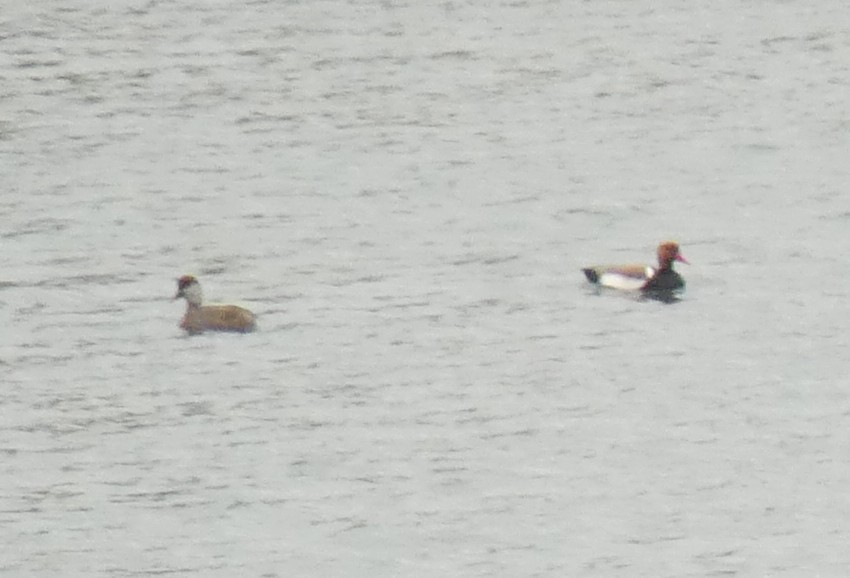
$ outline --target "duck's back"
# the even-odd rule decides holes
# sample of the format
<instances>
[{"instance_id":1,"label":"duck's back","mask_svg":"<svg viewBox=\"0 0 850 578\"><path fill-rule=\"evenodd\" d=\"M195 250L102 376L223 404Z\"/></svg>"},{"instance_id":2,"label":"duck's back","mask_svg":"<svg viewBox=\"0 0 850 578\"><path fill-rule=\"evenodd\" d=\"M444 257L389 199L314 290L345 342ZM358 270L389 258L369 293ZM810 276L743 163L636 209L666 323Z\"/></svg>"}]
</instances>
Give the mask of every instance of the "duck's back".
<instances>
[{"instance_id":1,"label":"duck's back","mask_svg":"<svg viewBox=\"0 0 850 578\"><path fill-rule=\"evenodd\" d=\"M624 290L638 290L643 288L647 282L655 272L654 268L644 265L620 265L618 266L595 266L582 269L588 280L593 283L606 287Z\"/></svg>"},{"instance_id":2,"label":"duck's back","mask_svg":"<svg viewBox=\"0 0 850 578\"><path fill-rule=\"evenodd\" d=\"M243 308L233 305L206 305L192 308L186 313L181 324L182 328L192 333L197 333L205 331L217 331L250 332L256 328L256 319L253 313Z\"/></svg>"}]
</instances>

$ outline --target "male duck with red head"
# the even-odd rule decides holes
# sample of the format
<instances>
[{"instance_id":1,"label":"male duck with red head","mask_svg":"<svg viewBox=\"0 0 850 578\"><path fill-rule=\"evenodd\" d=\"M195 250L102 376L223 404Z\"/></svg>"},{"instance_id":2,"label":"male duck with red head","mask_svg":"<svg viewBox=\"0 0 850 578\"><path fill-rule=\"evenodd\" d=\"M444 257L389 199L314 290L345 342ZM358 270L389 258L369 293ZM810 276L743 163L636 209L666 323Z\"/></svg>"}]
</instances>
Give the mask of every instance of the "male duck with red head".
<instances>
[{"instance_id":1,"label":"male duck with red head","mask_svg":"<svg viewBox=\"0 0 850 578\"><path fill-rule=\"evenodd\" d=\"M256 319L253 313L243 308L233 305L203 305L203 296L200 284L195 277L186 274L178 279L178 289L175 299L183 297L187 302L186 312L179 326L191 334L201 333L207 331L251 332L256 328Z\"/></svg>"},{"instance_id":2,"label":"male duck with red head","mask_svg":"<svg viewBox=\"0 0 850 578\"><path fill-rule=\"evenodd\" d=\"M671 241L660 243L657 250L658 268L647 265L595 266L582 269L590 282L606 287L624 290L650 292L669 292L683 289L685 285L683 278L673 269L673 263L677 261L688 264L687 260L680 254L678 244Z\"/></svg>"}]
</instances>

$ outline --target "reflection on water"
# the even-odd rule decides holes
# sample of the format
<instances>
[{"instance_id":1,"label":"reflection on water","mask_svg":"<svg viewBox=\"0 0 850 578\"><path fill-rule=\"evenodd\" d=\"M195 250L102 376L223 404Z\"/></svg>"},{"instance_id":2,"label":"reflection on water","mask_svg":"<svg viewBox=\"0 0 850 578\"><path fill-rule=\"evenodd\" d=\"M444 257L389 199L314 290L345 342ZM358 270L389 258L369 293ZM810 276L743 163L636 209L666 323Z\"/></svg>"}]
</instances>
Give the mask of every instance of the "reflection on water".
<instances>
[{"instance_id":1,"label":"reflection on water","mask_svg":"<svg viewBox=\"0 0 850 578\"><path fill-rule=\"evenodd\" d=\"M667 304L672 304L681 301L683 291L655 290L653 291L648 291L642 292L643 299L661 302Z\"/></svg>"}]
</instances>

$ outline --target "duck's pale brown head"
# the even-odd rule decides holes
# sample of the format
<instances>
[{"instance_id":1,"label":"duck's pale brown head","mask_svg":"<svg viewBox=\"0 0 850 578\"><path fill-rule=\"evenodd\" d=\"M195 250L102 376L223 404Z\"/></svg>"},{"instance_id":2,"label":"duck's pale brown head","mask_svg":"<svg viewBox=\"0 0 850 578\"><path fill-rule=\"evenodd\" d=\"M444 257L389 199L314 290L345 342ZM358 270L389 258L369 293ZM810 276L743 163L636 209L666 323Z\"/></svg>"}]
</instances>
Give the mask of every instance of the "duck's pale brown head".
<instances>
[{"instance_id":1,"label":"duck's pale brown head","mask_svg":"<svg viewBox=\"0 0 850 578\"><path fill-rule=\"evenodd\" d=\"M686 264L690 264L680 253L679 246L676 242L668 241L660 244L657 250L657 254L660 267L663 269L671 266L674 261L678 261Z\"/></svg>"},{"instance_id":2,"label":"duck's pale brown head","mask_svg":"<svg viewBox=\"0 0 850 578\"><path fill-rule=\"evenodd\" d=\"M177 299L182 297L186 299L189 304L200 306L203 300L201 288L199 283L195 277L190 275L184 275L178 279L178 290L174 298Z\"/></svg>"}]
</instances>

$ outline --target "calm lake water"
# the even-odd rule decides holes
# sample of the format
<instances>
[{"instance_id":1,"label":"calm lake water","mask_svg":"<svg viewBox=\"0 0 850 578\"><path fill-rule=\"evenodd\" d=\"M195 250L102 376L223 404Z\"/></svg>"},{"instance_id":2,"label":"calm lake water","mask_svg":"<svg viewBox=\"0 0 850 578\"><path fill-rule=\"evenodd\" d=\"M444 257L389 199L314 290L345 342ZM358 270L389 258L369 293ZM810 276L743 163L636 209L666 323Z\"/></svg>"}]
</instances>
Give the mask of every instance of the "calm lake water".
<instances>
[{"instance_id":1,"label":"calm lake water","mask_svg":"<svg viewBox=\"0 0 850 578\"><path fill-rule=\"evenodd\" d=\"M0 413L0 574L14 577L573 576L844 576L850 566L850 446L847 345L850 148L850 27L844 2L767 1L749 5L611 0L595 2L150 1L99 3L11 0L0 15ZM656 244L670 237L682 243L688 292L672 305L591 290L578 269L585 264L653 259ZM210 300L240 303L259 315L259 332L185 337L177 326L185 304L172 301L177 276L197 274Z\"/></svg>"}]
</instances>

